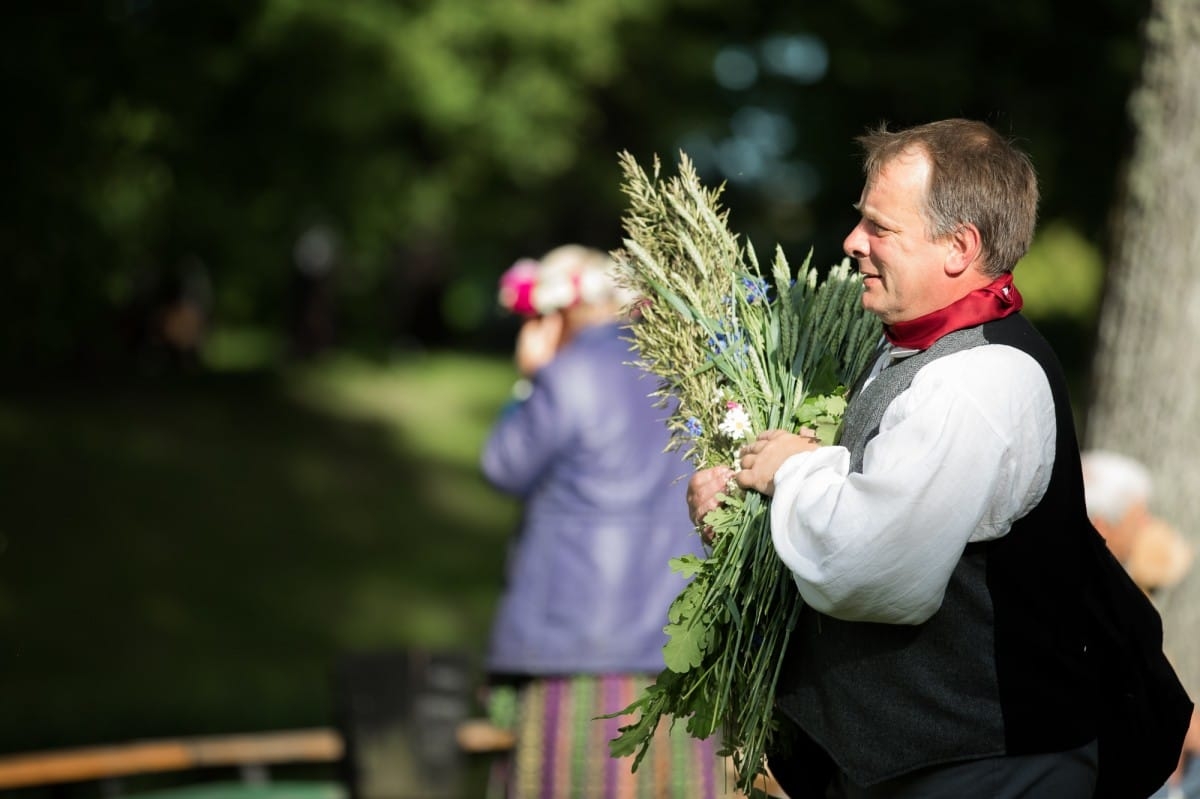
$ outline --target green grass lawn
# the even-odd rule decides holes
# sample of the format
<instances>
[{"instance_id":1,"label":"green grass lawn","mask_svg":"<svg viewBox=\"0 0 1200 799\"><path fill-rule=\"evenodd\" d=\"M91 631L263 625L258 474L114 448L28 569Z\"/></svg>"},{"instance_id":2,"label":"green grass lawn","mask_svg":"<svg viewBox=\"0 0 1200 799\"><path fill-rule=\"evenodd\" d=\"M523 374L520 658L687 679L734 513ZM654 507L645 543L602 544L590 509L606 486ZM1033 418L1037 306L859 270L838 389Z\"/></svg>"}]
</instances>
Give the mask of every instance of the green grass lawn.
<instances>
[{"instance_id":1,"label":"green grass lawn","mask_svg":"<svg viewBox=\"0 0 1200 799\"><path fill-rule=\"evenodd\" d=\"M343 359L270 373L227 373L8 393L0 398L0 752L154 737L325 725L333 722L332 670L346 653L410 647L462 649L479 656L500 586L505 542L517 518L516 504L492 491L477 473L477 452L514 376L507 359L439 354L408 357L386 365Z\"/></svg>"}]
</instances>

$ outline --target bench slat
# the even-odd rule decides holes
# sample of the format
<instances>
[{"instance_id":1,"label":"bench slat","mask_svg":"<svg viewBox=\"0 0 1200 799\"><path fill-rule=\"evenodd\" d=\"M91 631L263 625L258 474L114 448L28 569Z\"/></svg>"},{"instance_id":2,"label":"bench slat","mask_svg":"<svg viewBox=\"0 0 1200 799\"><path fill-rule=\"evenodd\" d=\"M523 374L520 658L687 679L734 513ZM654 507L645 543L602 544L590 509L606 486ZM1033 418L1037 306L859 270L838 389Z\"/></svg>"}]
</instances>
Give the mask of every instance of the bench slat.
<instances>
[{"instance_id":1,"label":"bench slat","mask_svg":"<svg viewBox=\"0 0 1200 799\"><path fill-rule=\"evenodd\" d=\"M78 748L0 756L0 789L118 777L146 773L186 770L191 768L298 762L335 762L344 756L344 742L336 729L314 728L305 730L197 737Z\"/></svg>"}]
</instances>

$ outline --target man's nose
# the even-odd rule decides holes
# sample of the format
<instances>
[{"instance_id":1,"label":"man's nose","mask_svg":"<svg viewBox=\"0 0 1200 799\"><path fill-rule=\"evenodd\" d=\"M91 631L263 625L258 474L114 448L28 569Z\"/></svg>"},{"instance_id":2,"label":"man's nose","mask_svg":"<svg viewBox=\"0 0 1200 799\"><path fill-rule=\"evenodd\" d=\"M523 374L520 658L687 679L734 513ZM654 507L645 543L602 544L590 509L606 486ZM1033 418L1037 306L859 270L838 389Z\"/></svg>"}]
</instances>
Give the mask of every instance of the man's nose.
<instances>
[{"instance_id":1,"label":"man's nose","mask_svg":"<svg viewBox=\"0 0 1200 799\"><path fill-rule=\"evenodd\" d=\"M854 259L861 259L867 257L867 253L866 236L862 229L862 222L860 221L850 232L845 239L843 243L843 249L846 255Z\"/></svg>"}]
</instances>

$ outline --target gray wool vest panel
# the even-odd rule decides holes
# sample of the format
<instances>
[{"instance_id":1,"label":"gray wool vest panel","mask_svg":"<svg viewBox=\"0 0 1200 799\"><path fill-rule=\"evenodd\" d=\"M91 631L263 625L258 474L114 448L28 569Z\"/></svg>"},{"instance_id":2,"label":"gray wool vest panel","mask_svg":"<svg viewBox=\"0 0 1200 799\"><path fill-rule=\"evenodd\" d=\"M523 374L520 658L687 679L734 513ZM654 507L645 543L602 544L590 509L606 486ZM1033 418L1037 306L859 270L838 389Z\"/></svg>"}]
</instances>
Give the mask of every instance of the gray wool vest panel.
<instances>
[{"instance_id":1,"label":"gray wool vest panel","mask_svg":"<svg viewBox=\"0 0 1200 799\"><path fill-rule=\"evenodd\" d=\"M1068 562L1087 526L1080 486L1058 466L1079 457L1064 384L1048 347L1021 316L1015 316L945 335L928 349L889 366L853 398L845 416L840 441L851 453L851 471L861 471L866 444L876 435L887 406L910 386L918 371L937 358L990 343L1005 343L1026 351L1043 365L1054 392L1060 436L1051 485L1038 508L997 541L968 545L950 579L941 608L923 625L899 625L838 620L806 607L794 631L777 693L778 706L856 783L870 785L923 767L988 756L1063 750L1086 743L1094 734L1076 599L1062 599L1076 590L1069 572L1061 585L1024 568L1032 554L1049 554L1050 563ZM1038 626L1026 624L1030 613L1049 615L1049 636ZM1063 529L1063 534L1047 535L1046 527ZM971 480L970 475L953 475L946 479Z\"/></svg>"}]
</instances>

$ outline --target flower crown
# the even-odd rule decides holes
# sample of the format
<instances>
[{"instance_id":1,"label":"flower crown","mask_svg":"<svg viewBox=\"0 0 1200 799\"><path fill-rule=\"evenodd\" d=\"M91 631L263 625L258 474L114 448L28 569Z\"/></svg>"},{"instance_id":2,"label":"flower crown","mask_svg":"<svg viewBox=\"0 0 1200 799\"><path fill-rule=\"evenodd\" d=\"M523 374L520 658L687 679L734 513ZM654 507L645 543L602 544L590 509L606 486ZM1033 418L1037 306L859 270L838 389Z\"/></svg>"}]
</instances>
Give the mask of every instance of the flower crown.
<instances>
[{"instance_id":1,"label":"flower crown","mask_svg":"<svg viewBox=\"0 0 1200 799\"><path fill-rule=\"evenodd\" d=\"M575 253L559 252L568 248L553 251L542 261L526 258L519 259L502 274L499 281L498 297L500 305L511 312L528 317L544 315L582 304L597 303L616 296L616 289L609 274L592 264L587 257L578 257Z\"/></svg>"}]
</instances>

